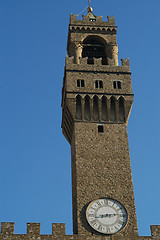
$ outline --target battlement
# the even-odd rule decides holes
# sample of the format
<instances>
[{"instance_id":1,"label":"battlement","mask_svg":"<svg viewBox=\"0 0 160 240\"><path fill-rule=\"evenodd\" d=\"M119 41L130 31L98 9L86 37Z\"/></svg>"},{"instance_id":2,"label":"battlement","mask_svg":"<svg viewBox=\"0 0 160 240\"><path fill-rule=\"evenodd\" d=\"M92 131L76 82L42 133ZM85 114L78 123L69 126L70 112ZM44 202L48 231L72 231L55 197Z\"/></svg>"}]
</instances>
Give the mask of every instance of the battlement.
<instances>
[{"instance_id":1,"label":"battlement","mask_svg":"<svg viewBox=\"0 0 160 240\"><path fill-rule=\"evenodd\" d=\"M82 18L82 20L78 20L77 17L79 15L74 15L70 14L70 24L73 25L92 25L93 27L93 25L97 26L95 25L101 26L99 25L104 26L115 26L115 17L113 16L111 17L107 16L108 21L104 21L102 20L102 16L95 16L96 21L90 21L90 19L88 15L86 16L87 15L82 15L83 20Z\"/></svg>"},{"instance_id":2,"label":"battlement","mask_svg":"<svg viewBox=\"0 0 160 240\"><path fill-rule=\"evenodd\" d=\"M40 232L40 223L27 223L27 234L14 234L14 225L16 225L12 222L2 222L1 225L1 230L0 239L12 239L11 236L13 236L15 240L16 239L26 239L25 237L26 235L30 236L34 236L41 235ZM52 235L47 235L47 237L48 236L52 237L48 239L53 239L53 237L65 236L65 224L61 223L52 223ZM43 235L41 236L46 236L46 235Z\"/></svg>"},{"instance_id":3,"label":"battlement","mask_svg":"<svg viewBox=\"0 0 160 240\"><path fill-rule=\"evenodd\" d=\"M160 225L151 225L151 231L152 239L160 239Z\"/></svg>"},{"instance_id":4,"label":"battlement","mask_svg":"<svg viewBox=\"0 0 160 240\"><path fill-rule=\"evenodd\" d=\"M107 59L107 65L104 65L102 62L102 58L93 58L93 63L91 64L88 63L88 58L81 58L79 62L79 64L75 63L75 59L74 56L70 57L69 58L66 54L65 65L66 65L66 69L81 70L85 70L87 69L91 71L92 69L94 72L94 69L101 71L105 71L118 72L130 72L129 58L123 59L121 59L122 65L123 66L115 66L114 61L114 59L108 58Z\"/></svg>"},{"instance_id":5,"label":"battlement","mask_svg":"<svg viewBox=\"0 0 160 240\"><path fill-rule=\"evenodd\" d=\"M45 234L40 234L40 223L27 223L27 234L14 234L14 223L12 222L3 222L2 221L1 226L0 240L25 240L29 239L40 240L86 240L84 239L93 240L98 240L96 239L103 240L109 240L110 238L106 236L99 236L99 237L91 235L91 236L86 238L86 236L84 235L65 235L65 224L61 223L52 223L52 234L49 235ZM151 237L147 236L145 237L141 236L137 238L132 236L126 238L122 237L122 239L119 235L118 239L115 235L115 240L159 240L160 238L160 225L152 225L151 228Z\"/></svg>"}]
</instances>

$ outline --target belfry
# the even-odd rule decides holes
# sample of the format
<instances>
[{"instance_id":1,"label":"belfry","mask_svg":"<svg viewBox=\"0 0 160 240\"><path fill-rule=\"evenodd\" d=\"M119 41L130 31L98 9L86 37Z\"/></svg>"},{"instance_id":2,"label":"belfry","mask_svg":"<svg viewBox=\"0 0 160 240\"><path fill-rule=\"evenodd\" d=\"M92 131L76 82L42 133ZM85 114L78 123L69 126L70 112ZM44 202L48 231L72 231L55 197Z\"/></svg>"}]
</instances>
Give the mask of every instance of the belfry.
<instances>
[{"instance_id":1,"label":"belfry","mask_svg":"<svg viewBox=\"0 0 160 240\"><path fill-rule=\"evenodd\" d=\"M133 240L160 240L160 225L151 225L151 236L147 237L139 236L138 231L135 206L127 131L127 125L133 102L133 97L129 59L122 59L120 66L118 60L118 49L116 36L117 30L114 17L108 17L108 21L102 21L102 17L95 16L89 3L87 15L83 15L83 20L78 20L76 15L70 15L67 49L67 55L65 60L65 64L62 93L62 130L65 137L71 146L72 186L73 228L73 235L65 235L65 224L52 224L52 235L44 235L40 234L40 223L27 223L27 234L14 234L14 223L1 223L1 229L0 240L24 240L28 239L43 240Z\"/></svg>"},{"instance_id":2,"label":"belfry","mask_svg":"<svg viewBox=\"0 0 160 240\"><path fill-rule=\"evenodd\" d=\"M116 34L117 30L114 17L108 17L108 22L103 22L102 17L98 17L94 15L91 7L89 5L87 16L84 16L82 21L77 20L76 16L71 15L69 28L67 49L68 53L66 60L62 94L62 107L63 111L62 126L64 135L71 145L72 165L73 227L74 234L85 234L86 236L107 234L108 235L116 234L123 237L138 236L131 172L127 132L127 124L133 100L131 80L131 76L128 59L122 61L122 66L118 66L118 50L116 38Z\"/></svg>"}]
</instances>

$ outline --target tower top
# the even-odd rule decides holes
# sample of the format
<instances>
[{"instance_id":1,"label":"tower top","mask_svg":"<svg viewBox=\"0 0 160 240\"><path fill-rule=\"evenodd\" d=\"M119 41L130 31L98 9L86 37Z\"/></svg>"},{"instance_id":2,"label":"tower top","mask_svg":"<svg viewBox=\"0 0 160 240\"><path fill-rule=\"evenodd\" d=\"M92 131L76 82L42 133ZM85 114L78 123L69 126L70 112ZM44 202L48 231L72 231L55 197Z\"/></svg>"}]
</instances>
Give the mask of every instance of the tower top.
<instances>
[{"instance_id":1,"label":"tower top","mask_svg":"<svg viewBox=\"0 0 160 240\"><path fill-rule=\"evenodd\" d=\"M89 7L87 9L89 14L90 11L92 13L93 10L91 6L90 5L90 0L89 1Z\"/></svg>"},{"instance_id":2,"label":"tower top","mask_svg":"<svg viewBox=\"0 0 160 240\"><path fill-rule=\"evenodd\" d=\"M93 10L91 6L89 6L88 9L87 7L88 13L92 13Z\"/></svg>"},{"instance_id":3,"label":"tower top","mask_svg":"<svg viewBox=\"0 0 160 240\"><path fill-rule=\"evenodd\" d=\"M96 18L94 14L93 15L93 10L91 6L90 5L90 0L89 1L89 7L87 9L88 13L87 16L88 16L90 21L96 21Z\"/></svg>"}]
</instances>

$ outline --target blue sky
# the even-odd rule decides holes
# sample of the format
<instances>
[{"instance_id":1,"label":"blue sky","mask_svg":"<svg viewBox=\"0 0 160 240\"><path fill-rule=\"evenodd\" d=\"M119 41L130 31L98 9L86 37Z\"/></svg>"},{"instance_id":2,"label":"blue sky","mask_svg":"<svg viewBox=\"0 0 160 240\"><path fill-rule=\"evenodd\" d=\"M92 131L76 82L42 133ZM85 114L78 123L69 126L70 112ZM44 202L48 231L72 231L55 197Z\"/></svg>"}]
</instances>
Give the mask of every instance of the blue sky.
<instances>
[{"instance_id":1,"label":"blue sky","mask_svg":"<svg viewBox=\"0 0 160 240\"><path fill-rule=\"evenodd\" d=\"M65 222L67 234L72 233L71 180L70 146L62 135L61 126L61 92L64 69L64 63L66 51L68 25L70 13L78 14L88 5L87 0L76 1L30 0L0 0L0 7L0 117L0 164L1 168L0 181L0 221L12 221L16 223L15 228L15 233L26 233L26 222L41 222L41 233L51 233L51 222ZM160 19L160 1L139 0L131 1L125 0L121 1L117 0L110 1L102 0L93 0L92 4L95 15L102 15L106 21L106 16L115 16L118 29L117 37L119 49L119 59L129 57L132 75L132 82L134 95L134 102L129 122L128 129L131 160L139 234L144 235L150 235L150 224L160 224L160 142L160 115L159 98L160 80L159 75L160 63L159 59L160 53L160 35L159 31Z\"/></svg>"}]
</instances>

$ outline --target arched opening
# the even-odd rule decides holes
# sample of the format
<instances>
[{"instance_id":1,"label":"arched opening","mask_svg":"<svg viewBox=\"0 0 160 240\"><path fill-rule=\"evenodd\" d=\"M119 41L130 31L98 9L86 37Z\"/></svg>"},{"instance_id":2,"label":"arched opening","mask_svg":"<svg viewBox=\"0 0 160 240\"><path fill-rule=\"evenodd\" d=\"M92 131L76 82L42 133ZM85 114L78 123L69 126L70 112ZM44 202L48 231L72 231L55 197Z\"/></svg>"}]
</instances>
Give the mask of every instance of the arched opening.
<instances>
[{"instance_id":1,"label":"arched opening","mask_svg":"<svg viewBox=\"0 0 160 240\"><path fill-rule=\"evenodd\" d=\"M99 120L99 115L98 102L98 97L96 96L94 96L93 101L93 120L95 121Z\"/></svg>"},{"instance_id":2,"label":"arched opening","mask_svg":"<svg viewBox=\"0 0 160 240\"><path fill-rule=\"evenodd\" d=\"M76 98L76 119L81 120L82 118L82 114L81 101L81 97L79 94Z\"/></svg>"},{"instance_id":3,"label":"arched opening","mask_svg":"<svg viewBox=\"0 0 160 240\"><path fill-rule=\"evenodd\" d=\"M84 119L87 120L91 120L90 107L90 100L89 96L86 96L85 99L85 104L84 115Z\"/></svg>"},{"instance_id":4,"label":"arched opening","mask_svg":"<svg viewBox=\"0 0 160 240\"><path fill-rule=\"evenodd\" d=\"M110 120L112 121L116 121L116 111L115 102L115 98L113 97L111 97L110 102Z\"/></svg>"},{"instance_id":5,"label":"arched opening","mask_svg":"<svg viewBox=\"0 0 160 240\"><path fill-rule=\"evenodd\" d=\"M97 36L88 36L83 42L83 46L82 57L88 57L88 64L94 64L94 62L93 58L102 58L102 63L103 65L107 65L107 57L105 49L105 42L101 37Z\"/></svg>"},{"instance_id":6,"label":"arched opening","mask_svg":"<svg viewBox=\"0 0 160 240\"><path fill-rule=\"evenodd\" d=\"M103 121L107 121L108 120L107 109L107 99L104 95L102 98L102 111L101 118Z\"/></svg>"},{"instance_id":7,"label":"arched opening","mask_svg":"<svg viewBox=\"0 0 160 240\"><path fill-rule=\"evenodd\" d=\"M121 97L119 99L119 121L121 122L125 122L125 116L124 103L124 99L125 98Z\"/></svg>"}]
</instances>

